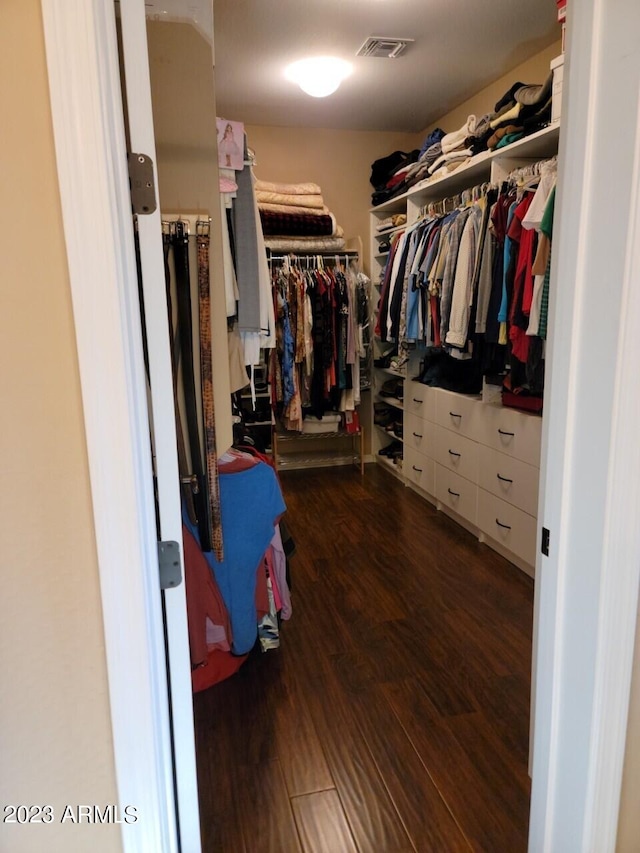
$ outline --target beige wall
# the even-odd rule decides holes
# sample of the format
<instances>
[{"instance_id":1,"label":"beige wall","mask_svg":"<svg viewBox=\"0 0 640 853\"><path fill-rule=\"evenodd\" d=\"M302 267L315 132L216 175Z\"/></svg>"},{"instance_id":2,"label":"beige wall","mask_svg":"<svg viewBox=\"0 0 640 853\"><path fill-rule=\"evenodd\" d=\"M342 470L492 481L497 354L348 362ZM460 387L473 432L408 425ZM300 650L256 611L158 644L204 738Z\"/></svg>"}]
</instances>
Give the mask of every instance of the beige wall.
<instances>
[{"instance_id":1,"label":"beige wall","mask_svg":"<svg viewBox=\"0 0 640 853\"><path fill-rule=\"evenodd\" d=\"M212 218L210 263L211 269L213 380L216 417L216 438L218 453L224 452L232 443L232 435L226 316L222 259L221 211L219 206L215 111L215 92L211 45L189 24L150 22L147 28L157 154L160 204L163 212L208 212Z\"/></svg>"},{"instance_id":2,"label":"beige wall","mask_svg":"<svg viewBox=\"0 0 640 853\"><path fill-rule=\"evenodd\" d=\"M473 114L479 117L485 113L493 111L496 103L510 88L517 81L530 84L541 83L545 80L550 70L550 61L561 54L561 41L559 40L519 65L450 111L428 126L426 130L419 135L420 143L428 131L436 127L440 127L446 132L453 132L462 126L469 115Z\"/></svg>"},{"instance_id":3,"label":"beige wall","mask_svg":"<svg viewBox=\"0 0 640 853\"><path fill-rule=\"evenodd\" d=\"M246 129L249 145L255 150L257 163L255 170L256 176L261 180L291 183L309 181L320 184L325 202L343 228L347 238L361 237L364 245L365 268L368 267L369 221L372 188L369 182L371 162L396 150L411 150L415 145L415 134L258 126L248 125ZM232 114L224 118L236 118Z\"/></svg>"},{"instance_id":4,"label":"beige wall","mask_svg":"<svg viewBox=\"0 0 640 853\"><path fill-rule=\"evenodd\" d=\"M75 341L49 105L41 14L38 0L4 0L0 13L0 87L4 113L0 167L3 200L0 210L2 334L0 338L0 483L0 564L3 572L0 599L0 656L2 679L0 734L0 786L2 804L51 804L60 817L64 804L117 804L102 618ZM122 848L118 826L80 826L56 823L49 826L0 825L0 849L7 851L117 851Z\"/></svg>"}]
</instances>

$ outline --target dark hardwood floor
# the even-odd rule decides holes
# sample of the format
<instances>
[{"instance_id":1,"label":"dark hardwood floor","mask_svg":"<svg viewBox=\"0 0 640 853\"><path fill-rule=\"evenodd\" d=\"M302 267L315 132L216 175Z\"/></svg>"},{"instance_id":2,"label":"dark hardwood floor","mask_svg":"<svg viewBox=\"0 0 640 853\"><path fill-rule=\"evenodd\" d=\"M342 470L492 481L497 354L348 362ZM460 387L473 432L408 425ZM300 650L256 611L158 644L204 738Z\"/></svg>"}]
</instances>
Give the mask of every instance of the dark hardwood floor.
<instances>
[{"instance_id":1,"label":"dark hardwood floor","mask_svg":"<svg viewBox=\"0 0 640 853\"><path fill-rule=\"evenodd\" d=\"M368 465L363 479L350 467L284 473L281 478L288 509L286 519L298 548L292 560L293 618L282 626L280 650L253 655L236 676L195 697L197 756L204 853L344 853L401 853L405 851L515 853L526 850L530 788L527 768L533 581L376 466Z\"/></svg>"}]
</instances>

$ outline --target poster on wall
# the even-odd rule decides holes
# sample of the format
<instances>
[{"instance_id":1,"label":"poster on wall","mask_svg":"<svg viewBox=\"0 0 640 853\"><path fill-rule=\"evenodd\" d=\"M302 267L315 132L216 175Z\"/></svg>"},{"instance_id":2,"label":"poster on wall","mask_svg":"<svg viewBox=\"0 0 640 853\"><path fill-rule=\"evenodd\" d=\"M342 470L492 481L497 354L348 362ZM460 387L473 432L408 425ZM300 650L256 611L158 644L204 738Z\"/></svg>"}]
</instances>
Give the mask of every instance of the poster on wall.
<instances>
[{"instance_id":1,"label":"poster on wall","mask_svg":"<svg viewBox=\"0 0 640 853\"><path fill-rule=\"evenodd\" d=\"M216 118L217 132L218 156L218 163L220 168L239 170L243 170L244 160L244 124L241 122L227 120L223 118Z\"/></svg>"}]
</instances>

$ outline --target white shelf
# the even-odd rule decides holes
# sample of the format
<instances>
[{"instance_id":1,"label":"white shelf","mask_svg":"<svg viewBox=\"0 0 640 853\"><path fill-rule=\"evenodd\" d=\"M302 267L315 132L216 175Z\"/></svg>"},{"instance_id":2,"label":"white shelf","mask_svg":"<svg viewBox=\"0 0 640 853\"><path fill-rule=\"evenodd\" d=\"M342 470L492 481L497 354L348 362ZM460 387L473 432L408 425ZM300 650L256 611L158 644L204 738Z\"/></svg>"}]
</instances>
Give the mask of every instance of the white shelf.
<instances>
[{"instance_id":1,"label":"white shelf","mask_svg":"<svg viewBox=\"0 0 640 853\"><path fill-rule=\"evenodd\" d=\"M403 479L403 470L402 466L399 466L385 456L380 456L379 453L376 457L377 461L383 468L391 473L400 479Z\"/></svg>"},{"instance_id":2,"label":"white shelf","mask_svg":"<svg viewBox=\"0 0 640 853\"><path fill-rule=\"evenodd\" d=\"M464 166L439 179L422 181L402 194L382 204L370 209L370 267L375 271L381 268L384 257L379 248L380 239L385 236L411 227L421 215L421 209L434 202L457 195L464 190L489 181L498 187L514 169L557 155L560 131L560 124L556 122L506 147L497 150L482 152L474 157ZM404 394L408 389L407 383L417 375L419 357L416 350L402 372L372 366L376 387L371 400L404 412L404 403L394 397L383 397L378 393L387 376L404 382ZM382 219L397 213L407 213L407 224L379 232L375 230ZM410 483L410 477L391 462L376 454L376 461L406 483ZM382 341L374 335L374 354L384 355L395 348L395 342ZM396 440L390 432L376 424L378 431L373 431L376 444L385 443L379 432L385 432L389 441ZM378 295L381 291L379 283L374 281L375 291ZM407 454L411 450L407 443ZM374 305L374 319L377 311Z\"/></svg>"},{"instance_id":3,"label":"white shelf","mask_svg":"<svg viewBox=\"0 0 640 853\"><path fill-rule=\"evenodd\" d=\"M404 410L403 402L394 397L389 397L381 396L378 392L378 397L377 402L383 402L389 405L402 411Z\"/></svg>"},{"instance_id":4,"label":"white shelf","mask_svg":"<svg viewBox=\"0 0 640 853\"><path fill-rule=\"evenodd\" d=\"M374 424L375 427L385 435L391 439L395 441L399 441L400 443L404 444L403 437L399 436L392 432L388 430L384 427L378 424Z\"/></svg>"},{"instance_id":5,"label":"white shelf","mask_svg":"<svg viewBox=\"0 0 640 853\"><path fill-rule=\"evenodd\" d=\"M407 224L405 222L404 224L390 228L375 232L374 236L379 239L392 235L407 228Z\"/></svg>"},{"instance_id":6,"label":"white shelf","mask_svg":"<svg viewBox=\"0 0 640 853\"><path fill-rule=\"evenodd\" d=\"M397 378L403 379L403 380L407 378L406 371L396 371L391 368L381 367L376 367L374 364L374 369L379 372L384 373L390 376Z\"/></svg>"},{"instance_id":7,"label":"white shelf","mask_svg":"<svg viewBox=\"0 0 640 853\"><path fill-rule=\"evenodd\" d=\"M445 176L434 180L427 179L410 188L407 192L377 207L371 208L370 213L376 213L403 210L406 203L410 202L419 206L431 200L435 200L452 195L477 183L488 179L491 172L491 165L493 161L508 163L513 160L539 159L557 154L560 126L559 121L504 148L482 152L472 158L468 164Z\"/></svg>"},{"instance_id":8,"label":"white shelf","mask_svg":"<svg viewBox=\"0 0 640 853\"><path fill-rule=\"evenodd\" d=\"M378 214L379 213L387 213L391 214L400 212L404 212L406 205L406 201L410 190L400 195L389 200L377 206L370 208L370 213Z\"/></svg>"}]
</instances>

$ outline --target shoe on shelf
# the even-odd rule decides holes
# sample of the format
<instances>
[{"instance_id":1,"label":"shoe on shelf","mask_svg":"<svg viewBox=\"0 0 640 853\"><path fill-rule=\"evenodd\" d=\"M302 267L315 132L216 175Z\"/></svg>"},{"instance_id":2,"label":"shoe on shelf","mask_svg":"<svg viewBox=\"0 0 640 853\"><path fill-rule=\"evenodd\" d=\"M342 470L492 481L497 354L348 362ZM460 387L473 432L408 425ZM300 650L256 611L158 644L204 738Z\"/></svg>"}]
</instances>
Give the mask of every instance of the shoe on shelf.
<instances>
[{"instance_id":1,"label":"shoe on shelf","mask_svg":"<svg viewBox=\"0 0 640 853\"><path fill-rule=\"evenodd\" d=\"M392 410L383 416L376 415L374 418L374 422L376 425L388 430L390 429L394 421L395 414Z\"/></svg>"},{"instance_id":2,"label":"shoe on shelf","mask_svg":"<svg viewBox=\"0 0 640 853\"><path fill-rule=\"evenodd\" d=\"M394 418L396 415L394 408L383 402L374 402L374 423L380 426L386 427Z\"/></svg>"},{"instance_id":3,"label":"shoe on shelf","mask_svg":"<svg viewBox=\"0 0 640 853\"><path fill-rule=\"evenodd\" d=\"M408 356L403 356L395 355L390 358L389 368L396 371L401 372L408 360Z\"/></svg>"},{"instance_id":4,"label":"shoe on shelf","mask_svg":"<svg viewBox=\"0 0 640 853\"><path fill-rule=\"evenodd\" d=\"M402 453L403 448L402 444L398 441L392 441L390 444L378 451L378 455L387 457L391 459L394 454Z\"/></svg>"},{"instance_id":5,"label":"shoe on shelf","mask_svg":"<svg viewBox=\"0 0 640 853\"><path fill-rule=\"evenodd\" d=\"M401 400L403 392L402 385L403 385L402 380L391 378L383 383L379 392L381 397L394 397Z\"/></svg>"}]
</instances>

